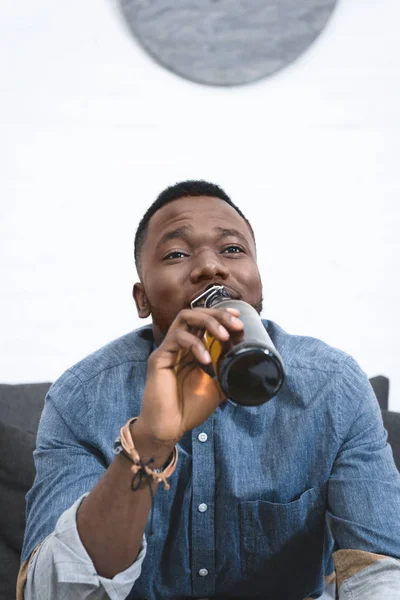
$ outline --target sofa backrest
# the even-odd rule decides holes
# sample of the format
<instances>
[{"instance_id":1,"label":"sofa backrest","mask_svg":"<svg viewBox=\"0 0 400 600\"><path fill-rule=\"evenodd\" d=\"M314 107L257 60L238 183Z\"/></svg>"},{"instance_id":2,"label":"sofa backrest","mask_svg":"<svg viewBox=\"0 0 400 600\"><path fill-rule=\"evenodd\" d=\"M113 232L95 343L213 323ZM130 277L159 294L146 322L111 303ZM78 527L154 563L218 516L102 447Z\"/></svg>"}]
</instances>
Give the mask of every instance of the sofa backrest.
<instances>
[{"instance_id":1,"label":"sofa backrest","mask_svg":"<svg viewBox=\"0 0 400 600\"><path fill-rule=\"evenodd\" d=\"M15 600L16 594L15 590L25 527L25 495L32 485L35 474L33 456L36 440L36 433L46 394L51 384L47 383L11 385L0 384L0 600Z\"/></svg>"},{"instance_id":2,"label":"sofa backrest","mask_svg":"<svg viewBox=\"0 0 400 600\"><path fill-rule=\"evenodd\" d=\"M3 424L15 427L24 431L28 431L36 435L41 413L43 409L44 400L51 383L29 383L12 385L6 384L0 384L0 420Z\"/></svg>"}]
</instances>

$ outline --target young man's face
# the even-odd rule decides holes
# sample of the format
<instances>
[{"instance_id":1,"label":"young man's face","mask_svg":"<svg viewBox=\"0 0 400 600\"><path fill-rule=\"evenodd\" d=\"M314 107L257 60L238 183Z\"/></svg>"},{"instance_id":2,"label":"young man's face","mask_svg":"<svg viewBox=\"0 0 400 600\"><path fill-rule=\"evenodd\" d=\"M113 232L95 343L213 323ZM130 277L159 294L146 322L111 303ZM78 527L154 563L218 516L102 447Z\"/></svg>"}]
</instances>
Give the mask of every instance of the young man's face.
<instances>
[{"instance_id":1,"label":"young man's face","mask_svg":"<svg viewBox=\"0 0 400 600\"><path fill-rule=\"evenodd\" d=\"M183 197L164 206L151 217L141 255L141 283L135 283L133 293L140 317L145 318L151 315L156 343L160 343L177 315L183 308L190 308L190 302L212 284L223 284L237 297L252 305L260 312L262 307L262 285L256 261L255 245L250 231L245 221L232 207L221 199L209 197Z\"/></svg>"}]
</instances>

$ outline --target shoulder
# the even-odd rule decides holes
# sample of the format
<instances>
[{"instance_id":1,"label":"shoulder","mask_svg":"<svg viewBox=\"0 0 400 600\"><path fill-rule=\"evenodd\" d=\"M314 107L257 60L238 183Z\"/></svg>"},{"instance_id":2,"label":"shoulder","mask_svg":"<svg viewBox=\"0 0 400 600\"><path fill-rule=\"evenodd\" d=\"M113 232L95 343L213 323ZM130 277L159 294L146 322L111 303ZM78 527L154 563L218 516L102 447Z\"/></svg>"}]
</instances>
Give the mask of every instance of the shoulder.
<instances>
[{"instance_id":1,"label":"shoulder","mask_svg":"<svg viewBox=\"0 0 400 600\"><path fill-rule=\"evenodd\" d=\"M110 342L81 360L71 367L67 372L75 376L83 383L84 383L107 370L120 367L128 363L136 363L147 362L150 353L151 353L154 343L151 326L146 326L129 333Z\"/></svg>"},{"instance_id":2,"label":"shoulder","mask_svg":"<svg viewBox=\"0 0 400 600\"><path fill-rule=\"evenodd\" d=\"M154 343L151 326L147 326L131 332L110 342L81 360L69 368L54 382L49 391L48 395L55 405L65 406L67 404L76 408L75 414L79 414L90 408L96 403L105 399L110 400L114 397L121 396L126 386L136 387L143 379L143 373L146 368L148 358L153 348Z\"/></svg>"},{"instance_id":3,"label":"shoulder","mask_svg":"<svg viewBox=\"0 0 400 600\"><path fill-rule=\"evenodd\" d=\"M300 408L311 407L320 407L322 411L331 411L344 422L354 418L362 403L377 404L375 396L367 376L354 358L347 353L326 343L319 339L312 337L289 334L275 323L271 321L263 321L266 328L272 340L283 360L285 371L285 379L282 391L282 399L287 398L292 409L296 406Z\"/></svg>"},{"instance_id":4,"label":"shoulder","mask_svg":"<svg viewBox=\"0 0 400 600\"><path fill-rule=\"evenodd\" d=\"M352 360L351 356L345 352L328 344L320 339L308 336L296 335L290 334L278 325L272 321L268 321L262 320L272 340L283 359L286 366L295 369L300 369L318 371L329 373L341 372L345 363Z\"/></svg>"}]
</instances>

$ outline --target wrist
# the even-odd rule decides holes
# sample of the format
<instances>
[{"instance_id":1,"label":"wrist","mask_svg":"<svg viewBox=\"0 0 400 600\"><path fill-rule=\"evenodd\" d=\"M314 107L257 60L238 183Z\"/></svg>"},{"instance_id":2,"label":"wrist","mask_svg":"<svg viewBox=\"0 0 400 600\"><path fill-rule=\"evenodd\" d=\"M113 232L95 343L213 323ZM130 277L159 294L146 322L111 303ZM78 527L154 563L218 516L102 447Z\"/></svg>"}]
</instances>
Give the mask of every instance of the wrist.
<instances>
[{"instance_id":1,"label":"wrist","mask_svg":"<svg viewBox=\"0 0 400 600\"><path fill-rule=\"evenodd\" d=\"M155 460L153 464L154 468L160 468L168 461L175 447L177 440L160 440L141 420L139 416L136 421L130 425L130 431L135 447L141 458L145 463L152 458Z\"/></svg>"}]
</instances>

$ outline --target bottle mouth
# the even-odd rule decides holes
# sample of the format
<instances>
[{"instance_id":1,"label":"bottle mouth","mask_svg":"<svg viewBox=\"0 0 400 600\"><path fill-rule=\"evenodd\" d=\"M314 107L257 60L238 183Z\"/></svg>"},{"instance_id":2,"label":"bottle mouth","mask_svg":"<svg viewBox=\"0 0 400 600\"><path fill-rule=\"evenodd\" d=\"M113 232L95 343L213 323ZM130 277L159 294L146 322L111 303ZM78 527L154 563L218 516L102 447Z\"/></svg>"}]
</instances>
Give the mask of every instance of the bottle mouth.
<instances>
[{"instance_id":1,"label":"bottle mouth","mask_svg":"<svg viewBox=\"0 0 400 600\"><path fill-rule=\"evenodd\" d=\"M204 291L190 303L191 309L200 307L209 308L213 306L216 302L222 299L233 299L233 295L222 285L215 285Z\"/></svg>"}]
</instances>

